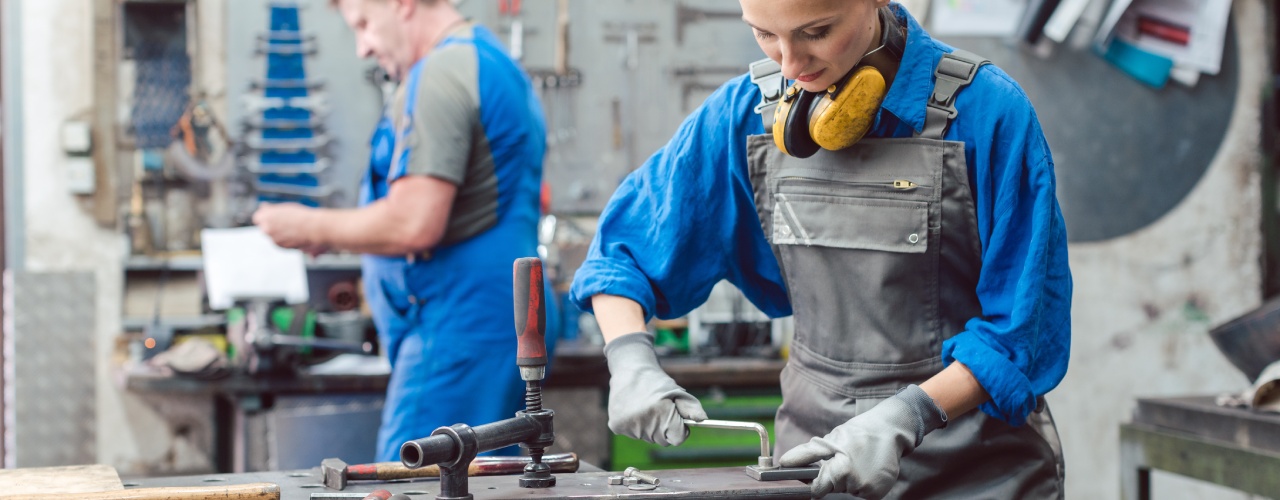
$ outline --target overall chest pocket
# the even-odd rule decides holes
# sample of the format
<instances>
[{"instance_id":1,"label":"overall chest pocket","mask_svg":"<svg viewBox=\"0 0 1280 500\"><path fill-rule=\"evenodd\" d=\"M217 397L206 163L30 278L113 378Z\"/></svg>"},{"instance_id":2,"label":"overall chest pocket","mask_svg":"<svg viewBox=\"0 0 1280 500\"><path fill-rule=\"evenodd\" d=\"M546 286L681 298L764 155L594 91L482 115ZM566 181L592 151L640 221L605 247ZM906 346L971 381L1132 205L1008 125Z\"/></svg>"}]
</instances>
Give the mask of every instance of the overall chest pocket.
<instances>
[{"instance_id":1,"label":"overall chest pocket","mask_svg":"<svg viewBox=\"0 0 1280 500\"><path fill-rule=\"evenodd\" d=\"M922 361L936 356L939 351L937 276L939 229L930 225L932 188L908 180L860 183L782 179L772 194L769 239L779 252L795 312L796 343L832 362L876 365L875 370L890 370L887 366Z\"/></svg>"}]
</instances>

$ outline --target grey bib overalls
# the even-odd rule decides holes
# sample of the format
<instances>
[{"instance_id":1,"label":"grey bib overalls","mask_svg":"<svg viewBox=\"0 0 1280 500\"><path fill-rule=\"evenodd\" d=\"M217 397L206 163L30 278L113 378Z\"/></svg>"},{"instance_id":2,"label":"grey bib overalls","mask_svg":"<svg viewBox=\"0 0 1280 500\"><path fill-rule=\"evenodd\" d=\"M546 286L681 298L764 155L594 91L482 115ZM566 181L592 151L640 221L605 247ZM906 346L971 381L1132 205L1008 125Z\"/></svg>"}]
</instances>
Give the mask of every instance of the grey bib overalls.
<instances>
[{"instance_id":1,"label":"grey bib overalls","mask_svg":"<svg viewBox=\"0 0 1280 500\"><path fill-rule=\"evenodd\" d=\"M766 134L748 138L749 171L760 221L781 268L794 310L795 330L790 359L780 378L784 402L776 414L776 455L828 432L909 384L919 384L940 371L942 341L964 330L966 321L983 314L975 291L982 263L973 193L969 185L963 142L943 141L945 130L955 116L954 97L973 77L985 59L958 51L941 59L923 133L910 139L865 139L842 151L821 151L805 160L783 154ZM951 420L948 426L926 436L921 446L902 459L899 480L889 498L1062 498L1062 464L1058 436L1044 401L1022 426L1013 427L976 410Z\"/></svg>"}]
</instances>

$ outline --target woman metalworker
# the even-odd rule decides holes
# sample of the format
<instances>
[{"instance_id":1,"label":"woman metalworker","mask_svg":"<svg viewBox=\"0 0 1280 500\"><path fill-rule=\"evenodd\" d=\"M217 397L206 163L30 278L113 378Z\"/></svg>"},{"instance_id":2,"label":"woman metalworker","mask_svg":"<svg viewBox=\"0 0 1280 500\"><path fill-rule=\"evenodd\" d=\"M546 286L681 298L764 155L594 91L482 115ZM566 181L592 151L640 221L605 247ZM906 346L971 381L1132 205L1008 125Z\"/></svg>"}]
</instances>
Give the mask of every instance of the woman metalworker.
<instances>
[{"instance_id":1,"label":"woman metalworker","mask_svg":"<svg viewBox=\"0 0 1280 500\"><path fill-rule=\"evenodd\" d=\"M1056 198L1052 158L1031 104L1015 81L985 60L932 39L902 7L885 0L740 0L743 16L769 59L752 65L750 73L726 83L682 124L672 141L623 182L604 211L587 261L577 273L571 296L580 308L593 309L605 338L610 373L609 426L613 432L665 445L681 444L689 431L681 419L706 419L702 405L660 369L645 324L649 316L680 317L704 301L715 283L726 278L771 317L794 314L796 332L781 383L783 402L776 415L777 460L783 467L822 463L813 494L846 493L867 498L1061 498L1063 464L1056 431L1043 398L1065 375L1069 350L1071 281L1064 224Z\"/></svg>"}]
</instances>

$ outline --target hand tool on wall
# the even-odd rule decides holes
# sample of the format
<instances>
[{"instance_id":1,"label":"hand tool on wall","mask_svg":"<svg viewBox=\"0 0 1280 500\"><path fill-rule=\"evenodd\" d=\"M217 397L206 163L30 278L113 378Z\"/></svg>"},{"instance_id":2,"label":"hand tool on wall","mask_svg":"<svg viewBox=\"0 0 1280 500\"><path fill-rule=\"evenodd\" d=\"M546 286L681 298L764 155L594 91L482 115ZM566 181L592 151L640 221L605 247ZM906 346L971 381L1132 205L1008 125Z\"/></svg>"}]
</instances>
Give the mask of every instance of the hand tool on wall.
<instances>
[{"instance_id":1,"label":"hand tool on wall","mask_svg":"<svg viewBox=\"0 0 1280 500\"><path fill-rule=\"evenodd\" d=\"M349 465L337 458L330 458L322 461L321 465L323 480L326 487L338 490L345 489L349 481L369 480L384 481L418 478L439 477L440 469L436 464L416 469L411 469L399 463L389 462L355 465ZM468 476L516 474L522 472L526 465L533 463L531 457L494 456L496 457L477 457L468 468ZM551 472L576 472L580 461L575 453L545 455L542 462L550 467Z\"/></svg>"},{"instance_id":2,"label":"hand tool on wall","mask_svg":"<svg viewBox=\"0 0 1280 500\"><path fill-rule=\"evenodd\" d=\"M64 500L69 497L79 500L277 500L281 498L280 487L272 483L253 483L241 485L207 486L191 487L167 487L118 490L96 493L82 493L71 495L60 493L25 495L11 497L0 495L0 499L17 498L36 500Z\"/></svg>"},{"instance_id":3,"label":"hand tool on wall","mask_svg":"<svg viewBox=\"0 0 1280 500\"><path fill-rule=\"evenodd\" d=\"M694 427L711 428L733 430L747 430L755 432L759 435L761 443L761 449L757 464L746 467L746 474L758 481L801 480L811 480L817 477L818 467L805 467L785 468L774 465L770 451L770 439L767 429L761 424L754 422L744 422L707 419L700 421L684 420L685 426Z\"/></svg>"},{"instance_id":4,"label":"hand tool on wall","mask_svg":"<svg viewBox=\"0 0 1280 500\"><path fill-rule=\"evenodd\" d=\"M544 378L547 359L545 343L545 310L541 261L536 258L524 258L514 261L514 291L517 334L518 338L517 361L522 379L526 381L526 409L516 413L517 417L474 427L464 424L437 428L431 436L403 443L400 453L401 462L411 469L433 464L440 464L440 499L461 499L472 498L468 491L468 467L478 453L516 444L528 449L531 459L518 483L524 488L547 488L555 485L555 477L550 474L550 467L542 461L544 449L554 443L553 411L542 407L540 382Z\"/></svg>"}]
</instances>

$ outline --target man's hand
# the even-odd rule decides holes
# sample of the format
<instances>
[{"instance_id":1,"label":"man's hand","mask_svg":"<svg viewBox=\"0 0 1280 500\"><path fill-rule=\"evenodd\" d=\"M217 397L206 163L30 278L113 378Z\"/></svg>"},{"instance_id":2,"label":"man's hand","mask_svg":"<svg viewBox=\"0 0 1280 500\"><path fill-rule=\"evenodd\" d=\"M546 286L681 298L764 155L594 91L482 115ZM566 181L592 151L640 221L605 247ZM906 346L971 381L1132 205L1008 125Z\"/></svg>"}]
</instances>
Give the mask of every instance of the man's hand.
<instances>
[{"instance_id":1,"label":"man's hand","mask_svg":"<svg viewBox=\"0 0 1280 500\"><path fill-rule=\"evenodd\" d=\"M286 203L280 204L262 203L252 217L253 222L280 247L300 249L316 249L323 248L323 244L317 241L310 222L312 218L314 209L295 203Z\"/></svg>"},{"instance_id":2,"label":"man's hand","mask_svg":"<svg viewBox=\"0 0 1280 500\"><path fill-rule=\"evenodd\" d=\"M683 423L685 418L697 421L705 420L707 416L699 401L679 386L659 366L653 345L653 337L644 331L621 336L609 342L604 349L610 374L610 391L608 405L608 427L615 433L665 446L675 446L683 443L690 431Z\"/></svg>"},{"instance_id":3,"label":"man's hand","mask_svg":"<svg viewBox=\"0 0 1280 500\"><path fill-rule=\"evenodd\" d=\"M915 385L910 385L866 412L853 418L837 427L824 437L814 437L809 442L795 447L779 458L782 467L801 467L823 460L818 477L811 484L812 494L818 499L830 493L849 493L859 497L873 500L886 496L898 480L900 459L918 446L926 434L946 425L946 415L922 389Z\"/></svg>"}]
</instances>

